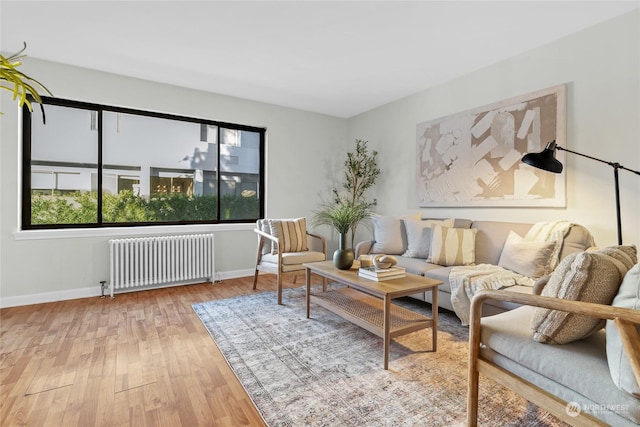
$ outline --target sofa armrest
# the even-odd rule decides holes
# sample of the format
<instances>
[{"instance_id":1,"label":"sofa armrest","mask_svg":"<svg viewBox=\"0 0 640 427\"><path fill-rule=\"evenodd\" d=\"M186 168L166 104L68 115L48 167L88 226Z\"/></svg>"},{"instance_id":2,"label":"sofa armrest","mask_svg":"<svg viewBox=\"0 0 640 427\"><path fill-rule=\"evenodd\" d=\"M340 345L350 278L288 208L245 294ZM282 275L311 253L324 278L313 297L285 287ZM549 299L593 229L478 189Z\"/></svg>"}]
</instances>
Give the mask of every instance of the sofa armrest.
<instances>
[{"instance_id":1,"label":"sofa armrest","mask_svg":"<svg viewBox=\"0 0 640 427\"><path fill-rule=\"evenodd\" d=\"M364 241L357 243L355 248L354 255L355 259L358 259L360 255L367 254L369 254L373 245L375 241L373 240L367 240L369 241Z\"/></svg>"}]
</instances>

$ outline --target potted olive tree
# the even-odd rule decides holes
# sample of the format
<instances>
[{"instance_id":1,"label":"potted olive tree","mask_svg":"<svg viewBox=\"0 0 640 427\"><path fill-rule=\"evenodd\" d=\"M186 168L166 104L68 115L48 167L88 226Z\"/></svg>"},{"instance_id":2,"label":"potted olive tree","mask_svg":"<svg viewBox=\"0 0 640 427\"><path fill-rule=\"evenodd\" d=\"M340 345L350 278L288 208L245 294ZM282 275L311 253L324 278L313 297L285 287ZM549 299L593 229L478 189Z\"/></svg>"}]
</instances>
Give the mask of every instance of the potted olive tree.
<instances>
[{"instance_id":1,"label":"potted olive tree","mask_svg":"<svg viewBox=\"0 0 640 427\"><path fill-rule=\"evenodd\" d=\"M312 221L312 225L326 225L334 228L339 233L339 248L334 254L334 265L340 269L350 269L354 259L353 242L358 225L364 220L370 217L372 213L371 208L376 204L376 200L367 200L364 193L374 185L381 171L377 166L377 151L368 152L367 141L357 139L355 151L347 153L347 158L344 163L344 180L341 185L341 189L333 188L333 201L322 204L315 212ZM347 244L347 238L351 231L350 245Z\"/></svg>"}]
</instances>

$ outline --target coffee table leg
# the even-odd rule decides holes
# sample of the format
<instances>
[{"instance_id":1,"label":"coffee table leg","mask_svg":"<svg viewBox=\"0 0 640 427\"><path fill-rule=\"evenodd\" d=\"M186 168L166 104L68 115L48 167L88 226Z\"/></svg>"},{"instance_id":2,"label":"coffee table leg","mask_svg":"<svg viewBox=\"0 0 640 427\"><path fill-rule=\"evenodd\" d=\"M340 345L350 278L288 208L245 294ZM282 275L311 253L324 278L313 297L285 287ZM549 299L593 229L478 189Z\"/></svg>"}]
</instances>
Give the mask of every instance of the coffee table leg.
<instances>
[{"instance_id":1,"label":"coffee table leg","mask_svg":"<svg viewBox=\"0 0 640 427\"><path fill-rule=\"evenodd\" d=\"M310 287L311 279L310 281L311 272L309 268L306 268L305 272L306 278L306 319L310 318Z\"/></svg>"},{"instance_id":2,"label":"coffee table leg","mask_svg":"<svg viewBox=\"0 0 640 427\"><path fill-rule=\"evenodd\" d=\"M436 352L437 346L438 317L438 288L433 286L432 291L432 323L433 321L432 330L432 344L433 352Z\"/></svg>"},{"instance_id":3,"label":"coffee table leg","mask_svg":"<svg viewBox=\"0 0 640 427\"><path fill-rule=\"evenodd\" d=\"M389 356L390 334L390 319L391 303L391 299L388 295L384 295L384 323L383 327L384 331L383 343L384 353L384 369L387 370L388 368Z\"/></svg>"}]
</instances>

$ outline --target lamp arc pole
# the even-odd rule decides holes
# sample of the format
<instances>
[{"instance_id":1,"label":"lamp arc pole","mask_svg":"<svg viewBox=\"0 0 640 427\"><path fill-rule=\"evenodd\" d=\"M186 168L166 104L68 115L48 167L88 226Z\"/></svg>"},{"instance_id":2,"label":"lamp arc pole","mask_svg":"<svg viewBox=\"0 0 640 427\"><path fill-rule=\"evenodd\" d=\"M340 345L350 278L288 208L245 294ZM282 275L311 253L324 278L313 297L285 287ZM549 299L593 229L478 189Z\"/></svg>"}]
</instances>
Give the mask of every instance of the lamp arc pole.
<instances>
[{"instance_id":1,"label":"lamp arc pole","mask_svg":"<svg viewBox=\"0 0 640 427\"><path fill-rule=\"evenodd\" d=\"M571 150L565 148L557 145L555 140L549 142L543 151L539 153L528 153L522 159L523 162L532 166L545 170L556 173L562 172L563 166L555 157L555 150L563 151L583 157L606 164L612 167L614 172L615 195L616 201L616 214L617 224L618 244L622 246L622 237L621 214L619 187L619 169L626 170L640 176L640 172L623 166L620 163L607 161Z\"/></svg>"}]
</instances>

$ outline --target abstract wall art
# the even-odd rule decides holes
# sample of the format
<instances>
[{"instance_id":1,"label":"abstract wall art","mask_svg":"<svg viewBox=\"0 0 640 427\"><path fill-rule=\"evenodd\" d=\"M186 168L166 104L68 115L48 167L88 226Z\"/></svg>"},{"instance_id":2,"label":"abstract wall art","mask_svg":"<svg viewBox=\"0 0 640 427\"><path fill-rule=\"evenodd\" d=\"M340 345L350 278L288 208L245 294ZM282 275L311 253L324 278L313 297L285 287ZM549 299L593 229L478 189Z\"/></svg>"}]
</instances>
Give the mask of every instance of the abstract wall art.
<instances>
[{"instance_id":1,"label":"abstract wall art","mask_svg":"<svg viewBox=\"0 0 640 427\"><path fill-rule=\"evenodd\" d=\"M566 147L566 85L563 84L442 118L421 123L416 126L417 151L416 188L417 206L425 207L566 207L565 186L565 174L553 174L524 164L520 160L525 153L542 151L549 141L556 140L558 145ZM556 151L558 160L564 161L563 151Z\"/></svg>"}]
</instances>

